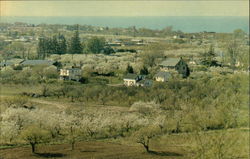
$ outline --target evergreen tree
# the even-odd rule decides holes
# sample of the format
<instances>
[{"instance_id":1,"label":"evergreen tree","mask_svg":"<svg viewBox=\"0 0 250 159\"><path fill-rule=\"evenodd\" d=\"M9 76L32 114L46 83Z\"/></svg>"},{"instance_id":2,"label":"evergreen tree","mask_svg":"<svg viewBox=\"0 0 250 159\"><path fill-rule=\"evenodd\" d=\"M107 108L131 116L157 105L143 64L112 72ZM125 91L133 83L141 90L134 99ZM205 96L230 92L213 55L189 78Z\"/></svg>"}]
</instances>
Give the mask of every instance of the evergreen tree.
<instances>
[{"instance_id":1,"label":"evergreen tree","mask_svg":"<svg viewBox=\"0 0 250 159\"><path fill-rule=\"evenodd\" d=\"M51 54L59 54L60 50L60 47L56 36L53 36L52 40L51 38L51 52L50 50Z\"/></svg>"},{"instance_id":2,"label":"evergreen tree","mask_svg":"<svg viewBox=\"0 0 250 159\"><path fill-rule=\"evenodd\" d=\"M67 42L64 36L62 35L60 35L59 38L59 52L57 53L62 54L66 54L67 52Z\"/></svg>"},{"instance_id":3,"label":"evergreen tree","mask_svg":"<svg viewBox=\"0 0 250 159\"><path fill-rule=\"evenodd\" d=\"M45 59L47 51L47 48L45 42L46 41L45 38L39 38L38 46L37 50L38 58L41 59Z\"/></svg>"},{"instance_id":4,"label":"evergreen tree","mask_svg":"<svg viewBox=\"0 0 250 159\"><path fill-rule=\"evenodd\" d=\"M143 75L148 75L149 74L148 70L146 66L142 66L144 67L140 70L140 74Z\"/></svg>"},{"instance_id":5,"label":"evergreen tree","mask_svg":"<svg viewBox=\"0 0 250 159\"><path fill-rule=\"evenodd\" d=\"M44 39L44 43L46 50L47 54L53 54L54 53L54 49L52 48L54 48L53 39L51 38L46 38Z\"/></svg>"},{"instance_id":6,"label":"evergreen tree","mask_svg":"<svg viewBox=\"0 0 250 159\"><path fill-rule=\"evenodd\" d=\"M100 53L101 53L102 50L104 50L105 43L105 39L103 38L94 37L92 38L89 40L88 40L87 44L87 48L86 48L88 52L95 53L95 54Z\"/></svg>"},{"instance_id":7,"label":"evergreen tree","mask_svg":"<svg viewBox=\"0 0 250 159\"><path fill-rule=\"evenodd\" d=\"M82 49L83 50L80 40L79 33L78 25L77 27L77 29L74 34L74 35L71 39L69 51L70 54L78 54L82 53Z\"/></svg>"},{"instance_id":8,"label":"evergreen tree","mask_svg":"<svg viewBox=\"0 0 250 159\"><path fill-rule=\"evenodd\" d=\"M126 71L126 73L134 73L133 67L129 65L128 64Z\"/></svg>"},{"instance_id":9,"label":"evergreen tree","mask_svg":"<svg viewBox=\"0 0 250 159\"><path fill-rule=\"evenodd\" d=\"M38 46L37 50L38 56L38 58L43 59L45 59L46 56L50 54L65 54L67 51L67 44L65 37L63 35L58 38L57 36L53 36L52 38L47 38L45 37L39 38Z\"/></svg>"}]
</instances>

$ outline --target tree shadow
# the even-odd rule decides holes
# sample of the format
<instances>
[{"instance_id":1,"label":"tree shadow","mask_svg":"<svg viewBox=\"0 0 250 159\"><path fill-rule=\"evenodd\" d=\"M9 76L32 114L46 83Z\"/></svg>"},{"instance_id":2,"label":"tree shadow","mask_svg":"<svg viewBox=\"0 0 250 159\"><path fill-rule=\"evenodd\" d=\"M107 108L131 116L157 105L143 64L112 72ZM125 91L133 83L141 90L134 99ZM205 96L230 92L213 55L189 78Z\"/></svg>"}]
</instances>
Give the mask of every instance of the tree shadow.
<instances>
[{"instance_id":1,"label":"tree shadow","mask_svg":"<svg viewBox=\"0 0 250 159\"><path fill-rule=\"evenodd\" d=\"M159 151L161 152L153 151L150 150L149 153L154 155L165 156L183 156L183 155L178 153L172 152L167 152Z\"/></svg>"},{"instance_id":2,"label":"tree shadow","mask_svg":"<svg viewBox=\"0 0 250 159\"><path fill-rule=\"evenodd\" d=\"M96 152L98 151L92 150L82 150L79 152Z\"/></svg>"},{"instance_id":3,"label":"tree shadow","mask_svg":"<svg viewBox=\"0 0 250 159\"><path fill-rule=\"evenodd\" d=\"M49 158L61 157L65 157L67 155L60 153L35 153L35 155L40 157Z\"/></svg>"}]
</instances>

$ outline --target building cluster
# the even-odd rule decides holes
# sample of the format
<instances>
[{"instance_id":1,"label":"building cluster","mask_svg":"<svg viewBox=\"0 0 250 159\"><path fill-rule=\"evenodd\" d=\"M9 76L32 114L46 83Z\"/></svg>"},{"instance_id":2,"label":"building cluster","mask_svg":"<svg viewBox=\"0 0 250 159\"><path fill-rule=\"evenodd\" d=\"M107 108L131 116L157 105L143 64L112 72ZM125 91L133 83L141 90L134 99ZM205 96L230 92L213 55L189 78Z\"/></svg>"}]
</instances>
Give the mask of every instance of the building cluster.
<instances>
[{"instance_id":1,"label":"building cluster","mask_svg":"<svg viewBox=\"0 0 250 159\"><path fill-rule=\"evenodd\" d=\"M140 39L112 39L108 41L107 44L109 46L139 46L147 44L144 40Z\"/></svg>"},{"instance_id":2,"label":"building cluster","mask_svg":"<svg viewBox=\"0 0 250 159\"><path fill-rule=\"evenodd\" d=\"M153 85L152 84L152 80L146 79L147 78L143 75L129 74L128 73L125 77L124 75L123 81L124 79L124 85L127 86L140 86L144 87L145 85L145 87Z\"/></svg>"},{"instance_id":3,"label":"building cluster","mask_svg":"<svg viewBox=\"0 0 250 159\"><path fill-rule=\"evenodd\" d=\"M151 43L155 43L159 42L159 39L153 38L146 38L142 39L138 38L124 38L120 39L107 39L107 45L110 46L141 46L146 45Z\"/></svg>"},{"instance_id":4,"label":"building cluster","mask_svg":"<svg viewBox=\"0 0 250 159\"><path fill-rule=\"evenodd\" d=\"M189 71L188 64L181 58L169 58L159 64L159 68L160 68L159 72L156 74L155 74L153 79L158 82L166 82L170 80L172 78L178 76L184 78L188 77L190 73ZM151 82L153 81L145 78L147 77L140 75L133 74L129 74L125 76L124 75L123 81L124 79L124 85L127 86L151 86L153 82Z\"/></svg>"},{"instance_id":5,"label":"building cluster","mask_svg":"<svg viewBox=\"0 0 250 159\"><path fill-rule=\"evenodd\" d=\"M25 67L40 66L54 66L58 67L59 63L59 62L54 61L50 60L33 60L15 59L11 59L9 60L5 60L1 62L0 63L0 69L3 69L7 67L8 66L16 67L17 66ZM59 70L60 79L64 80L68 80L79 81L81 77L82 73L81 68L79 67L71 66L73 67L69 67L60 69Z\"/></svg>"},{"instance_id":6,"label":"building cluster","mask_svg":"<svg viewBox=\"0 0 250 159\"><path fill-rule=\"evenodd\" d=\"M159 72L154 75L153 79L158 82L166 82L170 80L172 78L178 76L182 76L180 77L185 78L189 76L189 71L188 64L181 58L169 58L159 64ZM53 66L53 65L59 68L60 63L55 61L49 60L33 60L13 59L9 59L11 60L6 60L0 63L0 69L2 69L8 66L15 66L13 67L20 66L24 67L31 66ZM126 86L130 86L147 87L152 86L153 82L153 80L147 78L146 75L128 74L126 75L125 75L123 79L125 87ZM67 67L65 66L64 68L58 69L60 78L62 80L67 80L80 81L80 80L82 76L82 71L80 66L73 66Z\"/></svg>"}]
</instances>

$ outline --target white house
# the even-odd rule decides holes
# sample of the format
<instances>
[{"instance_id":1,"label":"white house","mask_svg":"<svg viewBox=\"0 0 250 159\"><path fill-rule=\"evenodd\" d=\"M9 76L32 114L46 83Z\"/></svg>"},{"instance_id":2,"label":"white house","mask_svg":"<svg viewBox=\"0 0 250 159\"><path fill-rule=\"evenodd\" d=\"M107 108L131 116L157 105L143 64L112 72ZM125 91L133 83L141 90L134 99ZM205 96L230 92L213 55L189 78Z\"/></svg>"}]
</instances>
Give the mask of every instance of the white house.
<instances>
[{"instance_id":1,"label":"white house","mask_svg":"<svg viewBox=\"0 0 250 159\"><path fill-rule=\"evenodd\" d=\"M124 79L124 85L127 86L137 86L137 83L141 80L143 80L143 76L142 75L138 75L129 73L130 74L126 74L128 75L124 76L123 81Z\"/></svg>"},{"instance_id":2,"label":"white house","mask_svg":"<svg viewBox=\"0 0 250 159\"><path fill-rule=\"evenodd\" d=\"M65 69L60 69L60 79L65 80L70 80L79 81L81 77L82 72L80 68L67 68Z\"/></svg>"}]
</instances>

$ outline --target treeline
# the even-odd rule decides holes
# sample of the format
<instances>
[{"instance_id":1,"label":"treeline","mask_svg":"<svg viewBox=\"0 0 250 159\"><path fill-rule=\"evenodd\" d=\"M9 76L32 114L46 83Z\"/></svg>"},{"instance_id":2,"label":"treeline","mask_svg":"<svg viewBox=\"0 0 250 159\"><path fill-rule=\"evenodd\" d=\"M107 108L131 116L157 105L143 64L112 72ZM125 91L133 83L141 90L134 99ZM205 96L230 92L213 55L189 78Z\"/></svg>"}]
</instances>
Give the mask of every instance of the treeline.
<instances>
[{"instance_id":1,"label":"treeline","mask_svg":"<svg viewBox=\"0 0 250 159\"><path fill-rule=\"evenodd\" d=\"M67 54L73 54L90 53L99 54L97 53L110 54L115 52L111 47L105 46L105 38L93 37L82 42L79 35L79 31L77 29L74 34L71 38L70 40L67 40L64 35L60 34L58 36L48 37L43 37L39 38L38 46L37 48L38 58L43 59L52 54L60 54L58 55Z\"/></svg>"},{"instance_id":2,"label":"treeline","mask_svg":"<svg viewBox=\"0 0 250 159\"><path fill-rule=\"evenodd\" d=\"M102 27L98 27L87 25L79 25L79 30L80 30L86 33L96 33L96 32L104 34L113 35L127 35L137 37L162 37L176 35L182 35L183 33L182 31L178 30L176 32L172 26L168 26L160 30L156 30L147 28L137 28L136 26L132 26L127 28L118 28ZM66 29L70 31L76 30L78 26L74 25L67 25Z\"/></svg>"},{"instance_id":3,"label":"treeline","mask_svg":"<svg viewBox=\"0 0 250 159\"><path fill-rule=\"evenodd\" d=\"M47 37L43 37L39 38L38 49L37 47L38 57L43 59L49 54L66 54L68 50L67 49L67 43L66 38L62 35L57 35L59 36Z\"/></svg>"}]
</instances>

